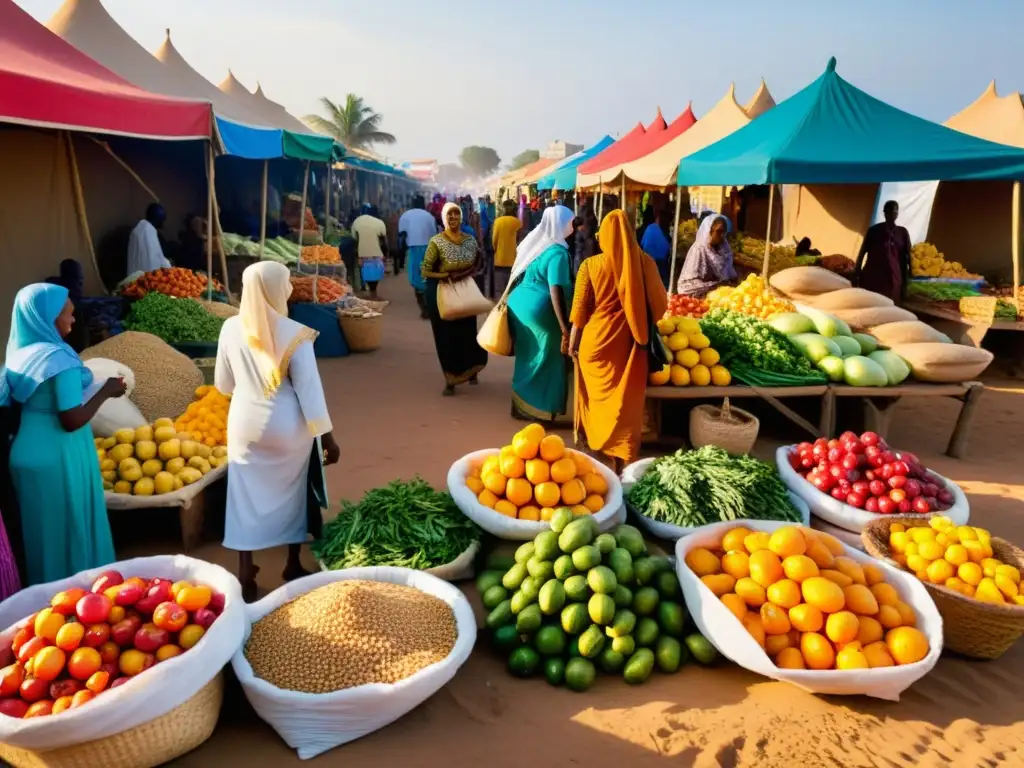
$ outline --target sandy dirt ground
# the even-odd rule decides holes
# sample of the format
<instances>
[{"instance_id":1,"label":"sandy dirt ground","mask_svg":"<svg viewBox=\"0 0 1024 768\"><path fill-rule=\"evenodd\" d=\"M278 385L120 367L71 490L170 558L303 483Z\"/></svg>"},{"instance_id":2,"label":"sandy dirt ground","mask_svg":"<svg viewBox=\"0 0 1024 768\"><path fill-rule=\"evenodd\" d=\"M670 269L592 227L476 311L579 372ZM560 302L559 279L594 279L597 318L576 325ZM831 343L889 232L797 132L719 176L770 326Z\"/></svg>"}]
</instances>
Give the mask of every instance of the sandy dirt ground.
<instances>
[{"instance_id":1,"label":"sandy dirt ground","mask_svg":"<svg viewBox=\"0 0 1024 768\"><path fill-rule=\"evenodd\" d=\"M997 662L973 662L945 655L933 672L892 703L865 698L812 696L786 684L772 682L725 662L711 668L685 667L677 676L654 676L643 687L629 687L619 678L602 678L585 695L552 688L540 680L511 679L500 660L479 647L450 684L397 723L306 763L312 766L450 768L454 766L698 766L828 766L863 767L1024 765L1024 644L1019 644ZM455 398L441 398L443 384L427 323L418 319L405 276L385 280L381 293L394 302L387 312L384 348L372 354L320 362L343 461L327 473L332 497L353 497L391 480L419 475L442 487L451 462L472 450L504 444L519 425L509 417L510 360L493 358L477 388L461 388ZM967 460L954 460L942 456L958 405L945 399L900 403L890 435L892 443L919 453L929 466L960 483L970 497L973 522L1017 542L1024 542L1024 490L1020 456L1024 454L1024 392L995 381L982 402ZM304 763L253 712L232 680L218 728L206 745L173 763L177 766L243 765L249 768L297 766ZM141 544L137 521L116 520L121 555L170 551L175 521L151 520ZM262 589L279 586L283 551L258 553ZM233 569L234 557L214 542L194 554ZM800 437L778 431L757 445L761 458L770 458L780 440Z\"/></svg>"}]
</instances>

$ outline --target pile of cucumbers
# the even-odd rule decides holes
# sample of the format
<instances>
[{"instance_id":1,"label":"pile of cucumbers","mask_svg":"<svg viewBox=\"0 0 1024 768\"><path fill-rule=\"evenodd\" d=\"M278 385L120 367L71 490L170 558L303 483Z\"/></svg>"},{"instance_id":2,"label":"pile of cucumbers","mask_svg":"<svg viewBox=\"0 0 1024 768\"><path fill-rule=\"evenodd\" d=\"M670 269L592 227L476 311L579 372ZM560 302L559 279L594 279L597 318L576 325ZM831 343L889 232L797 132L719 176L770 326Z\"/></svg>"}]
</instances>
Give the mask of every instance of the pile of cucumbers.
<instances>
[{"instance_id":1,"label":"pile of cucumbers","mask_svg":"<svg viewBox=\"0 0 1024 768\"><path fill-rule=\"evenodd\" d=\"M542 673L550 685L565 685L573 691L586 691L594 682L598 669L609 674L621 674L628 684L643 684L657 667L664 673L674 673L692 657L700 663L710 664L718 654L712 645L691 626L675 571L667 558L649 556L641 533L633 526L621 525L612 532L601 534L591 516L576 516L566 507L554 512L549 529L518 548L507 570L486 570L476 582L488 614L486 624L494 649L507 656L510 673L523 678Z\"/></svg>"}]
</instances>

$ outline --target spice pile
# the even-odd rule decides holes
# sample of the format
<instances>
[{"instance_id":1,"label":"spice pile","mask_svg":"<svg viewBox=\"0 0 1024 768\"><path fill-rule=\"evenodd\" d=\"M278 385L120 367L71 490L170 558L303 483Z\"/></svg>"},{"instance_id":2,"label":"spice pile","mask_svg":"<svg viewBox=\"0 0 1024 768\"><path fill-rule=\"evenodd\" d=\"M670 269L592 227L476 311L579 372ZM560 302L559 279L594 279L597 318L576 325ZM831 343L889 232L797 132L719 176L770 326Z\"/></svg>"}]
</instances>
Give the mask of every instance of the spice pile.
<instances>
[{"instance_id":1,"label":"spice pile","mask_svg":"<svg viewBox=\"0 0 1024 768\"><path fill-rule=\"evenodd\" d=\"M316 694L323 694L373 683L396 683L435 663L443 661L451 652L457 637L455 616L450 607L441 599L410 587L382 582L351 580L333 583L313 590L278 608L254 623L244 653L256 676L281 689Z\"/></svg>"},{"instance_id":2,"label":"spice pile","mask_svg":"<svg viewBox=\"0 0 1024 768\"><path fill-rule=\"evenodd\" d=\"M160 293L153 292L134 303L124 323L124 327L129 330L153 334L171 344L186 342L217 342L225 318L213 314L193 299L179 299Z\"/></svg>"},{"instance_id":3,"label":"spice pile","mask_svg":"<svg viewBox=\"0 0 1024 768\"><path fill-rule=\"evenodd\" d=\"M457 507L449 494L436 491L421 478L408 482L395 481L383 488L371 490L357 503L343 501L340 514L324 526L323 535L313 546L313 552L321 563L329 570L366 566L392 566L423 570L451 563L479 539L479 529Z\"/></svg>"},{"instance_id":4,"label":"spice pile","mask_svg":"<svg viewBox=\"0 0 1024 768\"><path fill-rule=\"evenodd\" d=\"M329 245L308 245L302 247L300 259L302 263L315 264L340 264L341 260L340 253L337 247Z\"/></svg>"},{"instance_id":5,"label":"spice pile","mask_svg":"<svg viewBox=\"0 0 1024 768\"><path fill-rule=\"evenodd\" d=\"M642 515L656 521L683 527L695 527L723 521L747 519L800 521L800 515L790 500L776 467L748 456L731 457L724 449L709 445L693 451L682 450L655 461L627 493L627 502Z\"/></svg>"}]
</instances>

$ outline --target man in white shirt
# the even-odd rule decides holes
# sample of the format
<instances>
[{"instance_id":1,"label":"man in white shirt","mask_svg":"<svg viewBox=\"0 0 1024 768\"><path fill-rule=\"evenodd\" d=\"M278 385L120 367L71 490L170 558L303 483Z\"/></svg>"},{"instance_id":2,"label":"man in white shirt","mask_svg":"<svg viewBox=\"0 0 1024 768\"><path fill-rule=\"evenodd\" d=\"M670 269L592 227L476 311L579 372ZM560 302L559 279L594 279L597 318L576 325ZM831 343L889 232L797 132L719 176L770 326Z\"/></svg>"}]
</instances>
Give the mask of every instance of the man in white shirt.
<instances>
[{"instance_id":1,"label":"man in white shirt","mask_svg":"<svg viewBox=\"0 0 1024 768\"><path fill-rule=\"evenodd\" d=\"M424 295L426 284L421 273L421 267L430 239L437 234L437 226L435 218L425 208L425 199L421 194L413 198L411 208L401 215L398 225L398 237L399 251L406 251L408 263L408 276L410 284L413 288L423 319L428 319Z\"/></svg>"},{"instance_id":2,"label":"man in white shirt","mask_svg":"<svg viewBox=\"0 0 1024 768\"><path fill-rule=\"evenodd\" d=\"M361 215L351 224L351 232L357 243L357 249L363 281L370 288L370 298L377 299L377 285L384 275L384 265L388 250L386 238L386 225L377 215L376 208L369 204L364 204Z\"/></svg>"},{"instance_id":3,"label":"man in white shirt","mask_svg":"<svg viewBox=\"0 0 1024 768\"><path fill-rule=\"evenodd\" d=\"M131 232L128 246L127 269L127 274L131 275L140 272L150 272L162 268L167 268L172 266L164 255L157 231L162 228L166 220L166 213L162 205L154 203L148 206L145 218L141 220Z\"/></svg>"}]
</instances>

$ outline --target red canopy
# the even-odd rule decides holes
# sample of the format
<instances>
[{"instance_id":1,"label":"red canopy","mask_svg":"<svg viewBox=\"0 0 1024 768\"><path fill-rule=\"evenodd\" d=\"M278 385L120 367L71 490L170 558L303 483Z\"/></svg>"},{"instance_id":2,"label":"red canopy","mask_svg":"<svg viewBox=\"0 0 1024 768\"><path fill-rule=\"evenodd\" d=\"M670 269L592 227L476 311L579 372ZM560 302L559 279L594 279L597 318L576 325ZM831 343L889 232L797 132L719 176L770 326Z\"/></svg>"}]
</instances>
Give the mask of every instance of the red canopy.
<instances>
[{"instance_id":1,"label":"red canopy","mask_svg":"<svg viewBox=\"0 0 1024 768\"><path fill-rule=\"evenodd\" d=\"M625 156L629 154L630 148L645 136L646 131L642 123L638 123L631 131L594 157L581 165L578 169L578 175L584 175L596 173L625 161ZM665 128L664 121L659 112L658 118L661 118L661 131ZM651 124L653 129L658 130L658 120Z\"/></svg>"},{"instance_id":2,"label":"red canopy","mask_svg":"<svg viewBox=\"0 0 1024 768\"><path fill-rule=\"evenodd\" d=\"M693 126L698 121L692 111L692 105L688 104L687 108L670 124L663 130L649 130L629 148L630 157L617 159L616 164L623 162L629 162L644 156L666 144Z\"/></svg>"},{"instance_id":3,"label":"red canopy","mask_svg":"<svg viewBox=\"0 0 1024 768\"><path fill-rule=\"evenodd\" d=\"M182 100L153 94L132 85L85 55L39 23L10 0L0 0L0 122L165 139L207 139L211 137L212 109L208 102Z\"/></svg>"}]
</instances>

